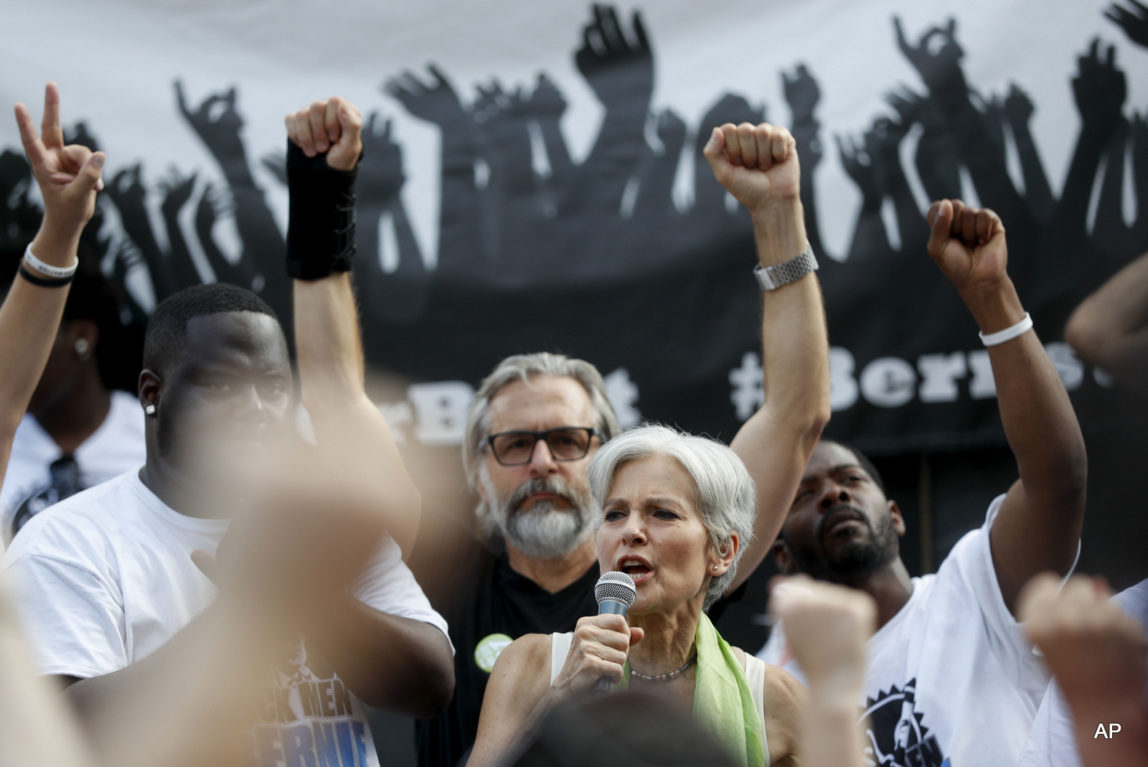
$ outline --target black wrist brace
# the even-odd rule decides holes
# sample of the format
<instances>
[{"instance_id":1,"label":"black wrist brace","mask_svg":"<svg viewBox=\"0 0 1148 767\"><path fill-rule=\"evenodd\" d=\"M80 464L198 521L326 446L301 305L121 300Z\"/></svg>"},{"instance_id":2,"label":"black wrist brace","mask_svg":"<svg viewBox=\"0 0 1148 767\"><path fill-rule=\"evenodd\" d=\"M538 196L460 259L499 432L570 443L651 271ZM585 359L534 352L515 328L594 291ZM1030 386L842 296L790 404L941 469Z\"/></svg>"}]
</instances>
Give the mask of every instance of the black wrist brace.
<instances>
[{"instance_id":1,"label":"black wrist brace","mask_svg":"<svg viewBox=\"0 0 1148 767\"><path fill-rule=\"evenodd\" d=\"M298 146L288 139L287 162L287 175L289 195L289 214L287 238L287 272L293 279L318 280L337 272L350 271L355 250L355 199L354 188L358 166L350 171L335 170L328 166L325 153L309 159Z\"/></svg>"}]
</instances>

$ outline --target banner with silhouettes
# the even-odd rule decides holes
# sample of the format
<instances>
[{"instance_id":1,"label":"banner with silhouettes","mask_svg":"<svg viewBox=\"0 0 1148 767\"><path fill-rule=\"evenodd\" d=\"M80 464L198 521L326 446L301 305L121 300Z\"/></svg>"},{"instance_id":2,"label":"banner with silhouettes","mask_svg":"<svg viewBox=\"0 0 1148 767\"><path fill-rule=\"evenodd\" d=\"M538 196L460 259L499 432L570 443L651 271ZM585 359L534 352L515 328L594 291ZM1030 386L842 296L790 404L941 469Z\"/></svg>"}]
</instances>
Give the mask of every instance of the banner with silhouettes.
<instances>
[{"instance_id":1,"label":"banner with silhouettes","mask_svg":"<svg viewBox=\"0 0 1148 767\"><path fill-rule=\"evenodd\" d=\"M829 433L877 452L983 445L1002 440L989 361L970 316L925 253L929 200L958 196L996 209L1008 230L1011 275L1084 419L1118 419L1119 399L1101 372L1081 364L1061 341L1064 320L1085 293L1148 247L1148 79L1145 68L1148 16L1134 0L1077 2L1057 9L1057 25L1043 24L1047 2L970 0L953 16L908 0L760 3L744 0L704 6L684 1L618 5L425 2L414 5L303 2L242 7L224 1L137 4L116 0L88 8L24 7L1 56L4 99L36 105L46 79L60 82L72 139L108 151L107 188L88 239L107 272L126 286L132 314L142 320L158 300L195 281L221 280L254 288L289 320L291 287L283 269L285 211L282 116L313 100L339 94L357 103L367 117L359 182L357 283L368 359L410 381L402 393L381 404L402 440L457 446L475 384L505 354L537 350L559 351L593 360L606 374L624 425L655 419L728 439L761 401L760 292L750 272L755 263L749 219L712 178L700 149L715 124L768 119L790 127L799 145L809 238L818 257L830 328L834 418ZM30 239L40 215L13 123L0 127L3 237Z\"/></svg>"}]
</instances>

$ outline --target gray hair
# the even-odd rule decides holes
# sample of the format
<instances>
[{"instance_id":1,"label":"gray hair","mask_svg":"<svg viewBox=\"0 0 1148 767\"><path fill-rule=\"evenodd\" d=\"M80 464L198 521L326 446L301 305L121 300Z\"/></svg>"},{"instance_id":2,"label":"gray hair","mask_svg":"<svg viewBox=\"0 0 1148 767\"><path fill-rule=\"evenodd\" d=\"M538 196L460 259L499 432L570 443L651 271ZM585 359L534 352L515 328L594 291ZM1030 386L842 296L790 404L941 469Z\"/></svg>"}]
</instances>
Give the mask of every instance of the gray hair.
<instances>
[{"instance_id":1,"label":"gray hair","mask_svg":"<svg viewBox=\"0 0 1148 767\"><path fill-rule=\"evenodd\" d=\"M490 432L491 400L505 386L515 381L527 382L530 378L541 375L572 378L584 388L597 415L595 426L601 434L603 442L612 438L621 431L616 415L607 395L603 377L594 365L583 360L546 352L513 355L502 360L482 382L468 414L463 445L463 465L469 488L477 493L479 482L480 455L484 443ZM480 494L475 513L483 528L489 533L493 528L490 510Z\"/></svg>"},{"instance_id":2,"label":"gray hair","mask_svg":"<svg viewBox=\"0 0 1148 767\"><path fill-rule=\"evenodd\" d=\"M718 551L728 544L735 532L739 539L738 549L730 566L724 574L712 579L707 589L703 608L708 609L724 592L735 576L738 562L750 541L756 513L754 481L738 455L728 447L714 440L692 435L659 425L645 425L626 432L601 448L591 461L588 471L590 489L599 507L603 506L618 471L625 463L654 455L666 455L675 459L690 476L697 490L698 512L713 547Z\"/></svg>"}]
</instances>

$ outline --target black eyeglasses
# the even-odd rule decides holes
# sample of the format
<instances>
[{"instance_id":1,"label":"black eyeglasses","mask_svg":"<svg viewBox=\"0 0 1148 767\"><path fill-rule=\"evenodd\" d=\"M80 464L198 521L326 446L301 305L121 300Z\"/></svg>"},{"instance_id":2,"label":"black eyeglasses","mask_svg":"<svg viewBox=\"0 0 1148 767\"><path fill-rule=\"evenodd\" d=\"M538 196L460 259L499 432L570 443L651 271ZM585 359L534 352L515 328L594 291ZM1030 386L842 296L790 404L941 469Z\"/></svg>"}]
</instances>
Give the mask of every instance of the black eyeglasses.
<instances>
[{"instance_id":1,"label":"black eyeglasses","mask_svg":"<svg viewBox=\"0 0 1148 767\"><path fill-rule=\"evenodd\" d=\"M538 440L545 441L554 459L558 461L575 461L587 456L593 437L603 438L596 429L588 427L558 427L541 431L518 430L503 432L488 436L486 441L499 464L506 466L515 466L529 464Z\"/></svg>"}]
</instances>

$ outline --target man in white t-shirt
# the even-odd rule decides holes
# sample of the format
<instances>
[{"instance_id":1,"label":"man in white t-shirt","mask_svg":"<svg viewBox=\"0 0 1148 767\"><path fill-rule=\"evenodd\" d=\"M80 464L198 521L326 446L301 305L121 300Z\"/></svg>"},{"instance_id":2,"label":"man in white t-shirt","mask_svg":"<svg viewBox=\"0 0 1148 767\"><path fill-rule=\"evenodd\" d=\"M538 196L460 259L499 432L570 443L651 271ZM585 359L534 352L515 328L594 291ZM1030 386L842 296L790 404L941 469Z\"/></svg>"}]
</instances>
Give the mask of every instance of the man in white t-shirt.
<instances>
[{"instance_id":1,"label":"man in white t-shirt","mask_svg":"<svg viewBox=\"0 0 1148 767\"><path fill-rule=\"evenodd\" d=\"M352 498L377 502L378 510L343 506L316 513L314 499L278 496L279 507L254 517L238 507L251 488L249 476L271 476L274 445L292 439L294 400L286 340L272 309L250 291L222 284L189 287L159 304L149 323L138 395L146 417L147 460L143 468L78 494L32 520L14 541L5 561L41 672L58 677L98 745L107 711L168 711L193 694L167 680L190 680L176 667L226 639L238 654L250 651L248 633L258 633L265 621L295 626L295 600L306 601L307 635L267 671L268 687L251 740L259 764L379 764L359 701L416 717L434 713L450 699L454 666L444 621L432 609L405 564L395 538L409 545L419 502L381 416L362 391L362 362L349 279L343 274L296 285L297 343L304 396L315 424L317 477L346 477ZM222 726L251 710L222 696L214 711L211 690L197 689L203 700L183 728L207 745L213 733L195 731L210 720ZM351 590L335 589L345 561L366 561L383 523L390 532ZM358 112L337 111L352 161L360 152ZM364 539L328 534L324 515L338 511L343 530L362 528ZM283 466L283 483L293 482L292 468Z\"/></svg>"},{"instance_id":2,"label":"man in white t-shirt","mask_svg":"<svg viewBox=\"0 0 1148 767\"><path fill-rule=\"evenodd\" d=\"M1005 269L1007 257L1003 226L992 211L971 209L957 201L943 201L931 207L929 253L955 287L981 329L992 366L1004 430L1018 464L1020 480L989 505L984 525L961 538L935 574L911 579L899 555L898 542L906 527L897 504L887 498L877 472L861 453L837 443L822 440L814 452L773 552L783 573L799 572L868 592L878 603L878 630L868 643L869 669L862 710L867 719L866 756L872 764L885 766L1012 765L1019 756L1049 675L1030 648L1014 616L1019 591L1034 574L1047 570L1066 574L1074 564L1083 517L1086 465L1083 441L1067 393L1035 334Z\"/></svg>"}]
</instances>

